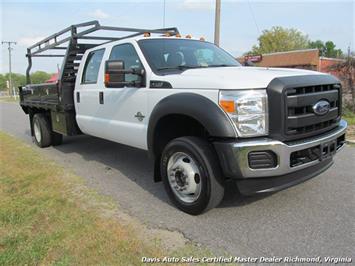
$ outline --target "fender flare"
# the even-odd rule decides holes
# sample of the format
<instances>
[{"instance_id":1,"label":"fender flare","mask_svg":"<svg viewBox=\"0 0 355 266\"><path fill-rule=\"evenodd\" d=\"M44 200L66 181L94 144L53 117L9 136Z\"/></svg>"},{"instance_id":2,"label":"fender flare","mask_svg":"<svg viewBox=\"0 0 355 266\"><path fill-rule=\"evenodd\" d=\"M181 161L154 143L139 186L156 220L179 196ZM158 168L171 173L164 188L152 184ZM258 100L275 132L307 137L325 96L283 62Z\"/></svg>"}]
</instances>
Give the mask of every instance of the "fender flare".
<instances>
[{"instance_id":1,"label":"fender flare","mask_svg":"<svg viewBox=\"0 0 355 266\"><path fill-rule=\"evenodd\" d=\"M179 114L188 116L194 119L204 126L211 136L216 137L231 138L235 138L236 134L233 125L225 113L211 100L201 95L193 93L178 93L166 97L156 104L150 116L148 127L147 142L149 154L154 158L154 139L156 126L161 118L173 114Z\"/></svg>"}]
</instances>

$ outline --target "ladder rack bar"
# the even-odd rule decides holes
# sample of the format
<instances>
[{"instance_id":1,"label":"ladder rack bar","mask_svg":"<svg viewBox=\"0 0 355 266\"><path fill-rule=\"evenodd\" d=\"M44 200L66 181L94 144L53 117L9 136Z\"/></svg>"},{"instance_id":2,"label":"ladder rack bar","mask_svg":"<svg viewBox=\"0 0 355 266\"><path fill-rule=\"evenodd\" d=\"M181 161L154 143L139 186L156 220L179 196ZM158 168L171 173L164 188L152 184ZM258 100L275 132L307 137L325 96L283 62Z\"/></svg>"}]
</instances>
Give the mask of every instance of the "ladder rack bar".
<instances>
[{"instance_id":1,"label":"ladder rack bar","mask_svg":"<svg viewBox=\"0 0 355 266\"><path fill-rule=\"evenodd\" d=\"M40 55L37 54L33 55L30 56L34 57L62 57L66 56L63 54L59 55L58 53L58 55L50 54L42 54Z\"/></svg>"}]
</instances>

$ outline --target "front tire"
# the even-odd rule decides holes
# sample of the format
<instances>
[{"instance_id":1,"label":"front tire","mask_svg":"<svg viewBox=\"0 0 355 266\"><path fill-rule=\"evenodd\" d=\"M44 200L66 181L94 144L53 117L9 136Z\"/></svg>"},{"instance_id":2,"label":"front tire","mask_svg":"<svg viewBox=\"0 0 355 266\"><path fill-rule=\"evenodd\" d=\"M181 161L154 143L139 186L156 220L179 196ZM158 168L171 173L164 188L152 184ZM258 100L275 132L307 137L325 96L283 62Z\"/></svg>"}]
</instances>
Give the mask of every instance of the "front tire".
<instances>
[{"instance_id":1,"label":"front tire","mask_svg":"<svg viewBox=\"0 0 355 266\"><path fill-rule=\"evenodd\" d=\"M182 137L170 141L166 146L162 154L160 167L163 183L168 195L171 200L180 210L193 215L197 215L215 207L222 201L224 193L224 188L222 175L216 154L210 144L206 141L197 137Z\"/></svg>"}]
</instances>

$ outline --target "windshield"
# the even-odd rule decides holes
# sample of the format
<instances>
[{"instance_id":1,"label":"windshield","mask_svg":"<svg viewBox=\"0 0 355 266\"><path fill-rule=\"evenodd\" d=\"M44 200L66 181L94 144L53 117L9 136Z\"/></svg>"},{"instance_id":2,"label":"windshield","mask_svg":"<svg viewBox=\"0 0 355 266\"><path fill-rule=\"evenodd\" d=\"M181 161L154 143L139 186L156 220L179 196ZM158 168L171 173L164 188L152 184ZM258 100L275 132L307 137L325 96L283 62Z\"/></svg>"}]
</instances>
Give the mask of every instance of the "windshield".
<instances>
[{"instance_id":1,"label":"windshield","mask_svg":"<svg viewBox=\"0 0 355 266\"><path fill-rule=\"evenodd\" d=\"M211 43L196 40L174 39L147 39L138 41L139 45L145 56L150 66L154 72L162 72L181 71L192 68L215 67L240 66L240 64L229 54L223 50Z\"/></svg>"}]
</instances>

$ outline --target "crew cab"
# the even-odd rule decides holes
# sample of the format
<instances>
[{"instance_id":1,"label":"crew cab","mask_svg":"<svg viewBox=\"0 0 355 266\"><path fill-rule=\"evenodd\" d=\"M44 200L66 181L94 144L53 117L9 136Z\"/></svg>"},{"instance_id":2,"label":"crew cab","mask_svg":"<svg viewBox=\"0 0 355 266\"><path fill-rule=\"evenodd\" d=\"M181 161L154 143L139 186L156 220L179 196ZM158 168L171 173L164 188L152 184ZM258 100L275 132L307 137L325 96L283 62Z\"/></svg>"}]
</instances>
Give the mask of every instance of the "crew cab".
<instances>
[{"instance_id":1,"label":"crew cab","mask_svg":"<svg viewBox=\"0 0 355 266\"><path fill-rule=\"evenodd\" d=\"M28 85L20 88L20 104L25 113L29 115L31 133L36 144L42 148L61 144L64 136L85 134L132 146L149 152L154 165L154 181L162 181L171 201L182 211L196 215L217 206L223 199L226 181L235 182L241 194L248 195L278 191L302 182L323 172L333 164L333 157L344 145L347 124L341 117L341 84L335 77L318 72L294 69L248 67L243 66L224 50L202 39L194 39L190 36L182 37L176 28L154 29L138 29L102 26L96 20L71 26L29 47L27 53L29 65L26 73ZM33 57L47 57L63 56L63 62L57 83L31 84L30 73ZM126 36L112 36L119 32L130 33ZM104 30L106 35L96 35ZM107 31L113 32L109 37Z\"/></svg>"}]
</instances>

